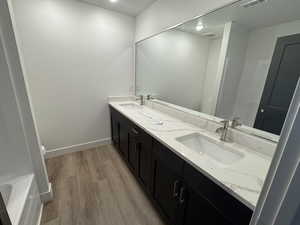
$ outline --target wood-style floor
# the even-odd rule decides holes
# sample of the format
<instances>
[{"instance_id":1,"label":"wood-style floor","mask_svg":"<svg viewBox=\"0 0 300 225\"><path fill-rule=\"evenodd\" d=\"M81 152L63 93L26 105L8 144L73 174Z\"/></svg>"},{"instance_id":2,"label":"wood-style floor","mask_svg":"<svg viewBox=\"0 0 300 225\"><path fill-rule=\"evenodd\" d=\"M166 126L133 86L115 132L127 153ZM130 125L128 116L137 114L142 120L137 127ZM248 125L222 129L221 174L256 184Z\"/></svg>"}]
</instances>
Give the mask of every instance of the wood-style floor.
<instances>
[{"instance_id":1,"label":"wood-style floor","mask_svg":"<svg viewBox=\"0 0 300 225\"><path fill-rule=\"evenodd\" d=\"M48 169L49 178L52 183L55 197L53 201L45 205L42 220L42 224L47 225L145 225L165 225L145 195L137 182L129 170L116 151L111 145L110 145L49 159L46 164Z\"/></svg>"}]
</instances>

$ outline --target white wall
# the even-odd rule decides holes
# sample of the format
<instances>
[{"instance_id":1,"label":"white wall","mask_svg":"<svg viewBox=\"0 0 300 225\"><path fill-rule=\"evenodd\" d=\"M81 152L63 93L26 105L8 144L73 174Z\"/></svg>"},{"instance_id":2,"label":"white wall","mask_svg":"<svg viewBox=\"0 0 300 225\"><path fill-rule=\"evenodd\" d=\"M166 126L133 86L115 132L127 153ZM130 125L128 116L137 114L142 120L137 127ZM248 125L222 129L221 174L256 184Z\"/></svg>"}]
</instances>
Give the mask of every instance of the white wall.
<instances>
[{"instance_id":1,"label":"white wall","mask_svg":"<svg viewBox=\"0 0 300 225\"><path fill-rule=\"evenodd\" d=\"M39 132L43 143L48 150L55 149L90 142L100 143L103 139L110 137L110 124L107 100L108 95L128 95L133 89L132 85L133 75L133 50L135 23L134 18L103 9L74 0L30 0L26 1L20 0L12 0L16 23L16 31L19 37L21 53L24 59L25 67L33 102Z\"/></svg>"},{"instance_id":2,"label":"white wall","mask_svg":"<svg viewBox=\"0 0 300 225\"><path fill-rule=\"evenodd\" d=\"M158 0L149 7L137 16L136 27L136 42L150 36L158 33L167 28L175 25L184 21L189 20L196 16L203 15L215 9L223 6L229 3L236 2L233 0Z\"/></svg>"},{"instance_id":3,"label":"white wall","mask_svg":"<svg viewBox=\"0 0 300 225\"><path fill-rule=\"evenodd\" d=\"M177 30L169 31L147 40L137 45L137 93L150 94L156 95L159 99L195 110L201 110L202 90L206 72L208 53L211 41L198 35Z\"/></svg>"},{"instance_id":4,"label":"white wall","mask_svg":"<svg viewBox=\"0 0 300 225\"><path fill-rule=\"evenodd\" d=\"M300 20L263 28L254 30L250 32L244 67L238 90L237 98L234 109L234 114L240 116L243 123L249 126L253 126L256 116L266 79L278 36L279 37L293 34L300 33Z\"/></svg>"},{"instance_id":5,"label":"white wall","mask_svg":"<svg viewBox=\"0 0 300 225\"><path fill-rule=\"evenodd\" d=\"M209 49L205 79L204 84L202 90L203 90L202 97L202 103L201 112L206 113L212 115L214 114L213 97L215 94L215 90L211 87L215 87L216 85L215 83L217 79L218 67L218 63L219 61L222 42L222 38L217 38L219 39L212 40Z\"/></svg>"}]
</instances>

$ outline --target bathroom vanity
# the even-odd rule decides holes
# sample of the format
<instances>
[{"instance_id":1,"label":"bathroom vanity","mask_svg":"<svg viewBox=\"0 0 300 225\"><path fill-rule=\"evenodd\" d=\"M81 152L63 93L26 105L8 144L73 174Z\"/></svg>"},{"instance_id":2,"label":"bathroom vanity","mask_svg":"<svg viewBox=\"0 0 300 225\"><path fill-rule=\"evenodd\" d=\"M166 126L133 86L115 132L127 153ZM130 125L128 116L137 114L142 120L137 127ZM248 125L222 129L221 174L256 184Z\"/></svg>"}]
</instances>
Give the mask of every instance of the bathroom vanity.
<instances>
[{"instance_id":1,"label":"bathroom vanity","mask_svg":"<svg viewBox=\"0 0 300 225\"><path fill-rule=\"evenodd\" d=\"M181 120L158 111L149 106L141 106L133 101L127 102L110 102L112 142L136 178L168 224L189 225L195 224L195 221L200 221L206 224L231 225L245 225L249 224L258 197L270 162L267 158L234 143L222 143L217 135L204 129L185 122ZM255 159L256 168L248 168Z\"/></svg>"}]
</instances>

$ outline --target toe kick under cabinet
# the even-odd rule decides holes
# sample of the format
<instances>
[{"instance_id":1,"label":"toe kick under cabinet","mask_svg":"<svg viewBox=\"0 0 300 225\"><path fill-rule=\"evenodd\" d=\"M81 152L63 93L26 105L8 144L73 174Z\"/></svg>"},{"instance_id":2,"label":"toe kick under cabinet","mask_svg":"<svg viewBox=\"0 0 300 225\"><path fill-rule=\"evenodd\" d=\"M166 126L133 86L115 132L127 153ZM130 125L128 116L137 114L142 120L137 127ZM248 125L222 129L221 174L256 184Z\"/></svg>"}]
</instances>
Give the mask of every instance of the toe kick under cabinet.
<instances>
[{"instance_id":1,"label":"toe kick under cabinet","mask_svg":"<svg viewBox=\"0 0 300 225\"><path fill-rule=\"evenodd\" d=\"M250 221L253 211L241 202L235 198L210 179L156 140L111 106L110 108L111 118L111 128L112 142L144 190L167 224L172 225L248 225Z\"/></svg>"}]
</instances>

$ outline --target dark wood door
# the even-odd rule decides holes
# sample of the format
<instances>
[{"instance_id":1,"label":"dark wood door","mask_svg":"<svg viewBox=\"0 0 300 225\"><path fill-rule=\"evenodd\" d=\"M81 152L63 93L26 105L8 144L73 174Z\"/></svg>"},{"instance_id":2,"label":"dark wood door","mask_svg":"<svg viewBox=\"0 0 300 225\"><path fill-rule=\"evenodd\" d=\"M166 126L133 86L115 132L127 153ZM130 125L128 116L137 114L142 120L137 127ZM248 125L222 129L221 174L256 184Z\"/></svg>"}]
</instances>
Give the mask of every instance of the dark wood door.
<instances>
[{"instance_id":1,"label":"dark wood door","mask_svg":"<svg viewBox=\"0 0 300 225\"><path fill-rule=\"evenodd\" d=\"M137 139L138 144L137 155L137 176L140 182L148 193L152 193L153 188L151 180L152 180L152 169L151 165L152 159L152 137L150 136L146 133L142 131L138 138Z\"/></svg>"},{"instance_id":2,"label":"dark wood door","mask_svg":"<svg viewBox=\"0 0 300 225\"><path fill-rule=\"evenodd\" d=\"M128 121L124 116L120 115L119 124L119 145L120 151L122 155L125 160L128 160L128 150L129 132Z\"/></svg>"},{"instance_id":3,"label":"dark wood door","mask_svg":"<svg viewBox=\"0 0 300 225\"><path fill-rule=\"evenodd\" d=\"M112 142L117 149L119 149L119 142L120 138L119 135L120 131L120 127L118 115L119 113L111 107L110 106L111 123L111 134Z\"/></svg>"},{"instance_id":4,"label":"dark wood door","mask_svg":"<svg viewBox=\"0 0 300 225\"><path fill-rule=\"evenodd\" d=\"M270 67L269 72L264 89L256 119L254 126L256 128L279 135L283 126L287 112L293 96L300 74L300 33L295 35L287 36L278 39Z\"/></svg>"},{"instance_id":5,"label":"dark wood door","mask_svg":"<svg viewBox=\"0 0 300 225\"><path fill-rule=\"evenodd\" d=\"M203 174L188 164L184 164L184 170L183 177L185 182L185 186L187 186L186 197L184 197L185 201L185 205L180 207L185 209L179 211L184 213L182 225L192 225L194 221L203 221L203 225L209 224L212 225L249 225L252 215L253 211L207 177Z\"/></svg>"},{"instance_id":6,"label":"dark wood door","mask_svg":"<svg viewBox=\"0 0 300 225\"><path fill-rule=\"evenodd\" d=\"M159 142L154 141L153 145L154 157L154 165L153 188L153 196L154 200L158 207L161 213L167 221L168 223L173 225L177 224L181 220L176 216L178 216L179 204L179 200L180 190L182 185L182 181L181 177L183 168L183 161L165 147L158 143Z\"/></svg>"},{"instance_id":7,"label":"dark wood door","mask_svg":"<svg viewBox=\"0 0 300 225\"><path fill-rule=\"evenodd\" d=\"M223 216L212 204L191 188L189 188L188 191L185 191L184 197L180 197L184 199L184 203L180 205L182 209L181 208L180 212L183 213L182 219L183 218L181 225L195 225L195 221L200 221L196 224L203 225L208 225L206 224L213 225L233 225L233 224L226 220Z\"/></svg>"},{"instance_id":8,"label":"dark wood door","mask_svg":"<svg viewBox=\"0 0 300 225\"><path fill-rule=\"evenodd\" d=\"M129 135L128 140L128 165L135 175L137 175L138 163L138 152L141 147L141 145L139 141L140 130L136 127L130 124L128 134Z\"/></svg>"}]
</instances>

